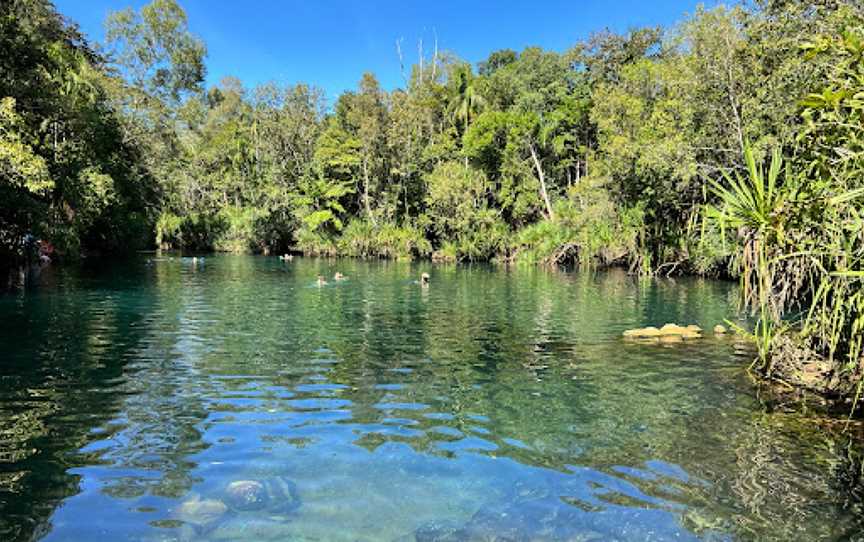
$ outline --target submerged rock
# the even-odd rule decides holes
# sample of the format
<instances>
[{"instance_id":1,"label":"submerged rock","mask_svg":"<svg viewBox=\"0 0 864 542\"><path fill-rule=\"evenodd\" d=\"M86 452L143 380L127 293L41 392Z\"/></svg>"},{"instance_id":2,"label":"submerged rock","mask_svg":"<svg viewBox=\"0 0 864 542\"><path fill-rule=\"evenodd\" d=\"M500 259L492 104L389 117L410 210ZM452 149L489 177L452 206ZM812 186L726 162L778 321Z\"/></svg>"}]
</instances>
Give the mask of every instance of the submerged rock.
<instances>
[{"instance_id":1,"label":"submerged rock","mask_svg":"<svg viewBox=\"0 0 864 542\"><path fill-rule=\"evenodd\" d=\"M246 540L265 541L274 541L296 540L291 534L295 527L292 523L250 514L238 514L233 517L221 523L216 529L209 533L207 539L215 541L221 540L230 541Z\"/></svg>"},{"instance_id":2,"label":"submerged rock","mask_svg":"<svg viewBox=\"0 0 864 542\"><path fill-rule=\"evenodd\" d=\"M263 484L257 481L245 480L232 482L228 485L225 491L225 501L234 509L242 511L246 511L263 509L266 505L267 499L266 491Z\"/></svg>"},{"instance_id":3,"label":"submerged rock","mask_svg":"<svg viewBox=\"0 0 864 542\"><path fill-rule=\"evenodd\" d=\"M193 494L190 498L180 504L175 511L176 518L185 523L193 526L199 530L206 530L214 526L228 511L226 504L219 500L215 499L201 499L199 495Z\"/></svg>"},{"instance_id":4,"label":"submerged rock","mask_svg":"<svg viewBox=\"0 0 864 542\"><path fill-rule=\"evenodd\" d=\"M413 538L409 539L418 542L446 542L456 540L455 536L462 527L462 523L452 520L434 520L425 523L415 530Z\"/></svg>"},{"instance_id":5,"label":"submerged rock","mask_svg":"<svg viewBox=\"0 0 864 542\"><path fill-rule=\"evenodd\" d=\"M202 499L200 495L193 493L174 510L173 515L176 520L182 522L181 539L186 540L221 529L226 520L235 527L244 522L249 523L253 518L263 515L268 515L267 521L279 523L284 521L289 513L297 509L302 504L292 481L279 477L262 481L250 480L241 480L232 482L215 498ZM257 528L270 527L262 517L261 521L255 524ZM257 512L257 514L246 514L246 512Z\"/></svg>"},{"instance_id":6,"label":"submerged rock","mask_svg":"<svg viewBox=\"0 0 864 542\"><path fill-rule=\"evenodd\" d=\"M231 482L224 491L224 500L231 509L242 512L253 511L264 511L274 514L286 514L299 508L301 502L294 483L284 477L274 477L263 481L249 480L242 480Z\"/></svg>"},{"instance_id":7,"label":"submerged rock","mask_svg":"<svg viewBox=\"0 0 864 542\"><path fill-rule=\"evenodd\" d=\"M609 539L593 528L588 520L589 514L554 497L549 497L482 507L464 527L456 532L451 537L440 540L515 542L551 542L556 541L579 542L591 542Z\"/></svg>"},{"instance_id":8,"label":"submerged rock","mask_svg":"<svg viewBox=\"0 0 864 542\"><path fill-rule=\"evenodd\" d=\"M451 533L448 528L415 533L415 541L454 542L482 541L508 542L598 542L610 540L677 540L694 542L699 539L680 526L673 516L662 510L621 507L591 510L565 502L560 497L551 496L541 498L495 503L484 506L462 527ZM428 534L433 537L423 539L417 534Z\"/></svg>"}]
</instances>

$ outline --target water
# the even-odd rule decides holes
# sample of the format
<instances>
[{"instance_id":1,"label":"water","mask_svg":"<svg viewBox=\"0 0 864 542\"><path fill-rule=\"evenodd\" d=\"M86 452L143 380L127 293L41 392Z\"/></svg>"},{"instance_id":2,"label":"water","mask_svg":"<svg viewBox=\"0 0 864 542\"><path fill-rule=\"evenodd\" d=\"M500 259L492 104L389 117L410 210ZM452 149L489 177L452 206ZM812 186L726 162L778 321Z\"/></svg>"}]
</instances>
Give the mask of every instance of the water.
<instances>
[{"instance_id":1,"label":"water","mask_svg":"<svg viewBox=\"0 0 864 542\"><path fill-rule=\"evenodd\" d=\"M619 336L627 328L673 321L710 327L733 314L735 288L729 283L691 280L663 281L641 286L622 273L577 274L545 270L298 259L289 263L263 257L213 256L200 263L178 258L46 271L36 291L0 297L0 539L5 540L462 540L827 540L855 538L862 528L860 492L847 481L856 464L844 440L788 414L769 413L760 405L731 338L665 346L626 344ZM250 511L224 507L227 485L238 480L259 481L299 505L285 508L278 493ZM316 274L331 276L340 269L350 280L316 287ZM414 281L424 269L432 274L432 287L423 290Z\"/></svg>"}]
</instances>

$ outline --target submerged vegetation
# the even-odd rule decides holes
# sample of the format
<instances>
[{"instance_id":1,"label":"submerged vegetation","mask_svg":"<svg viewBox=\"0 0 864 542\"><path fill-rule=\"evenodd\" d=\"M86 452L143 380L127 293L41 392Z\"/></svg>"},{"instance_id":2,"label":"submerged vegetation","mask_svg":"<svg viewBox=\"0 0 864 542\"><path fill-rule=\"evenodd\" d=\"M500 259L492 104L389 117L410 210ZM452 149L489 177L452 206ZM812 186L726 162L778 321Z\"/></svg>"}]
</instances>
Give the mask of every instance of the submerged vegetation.
<instances>
[{"instance_id":1,"label":"submerged vegetation","mask_svg":"<svg viewBox=\"0 0 864 542\"><path fill-rule=\"evenodd\" d=\"M0 7L0 266L13 270L36 256L32 239L48 240L60 258L73 259L88 253L153 247L281 254L294 250L312 254L392 258L623 266L644 275L702 274L741 277L743 305L754 312L761 356L755 365L766 375L844 398L860 396L864 319L864 226L861 215L864 187L864 15L858 2L759 1L745 6L699 9L673 28L641 28L622 34L601 32L561 53L537 48L495 51L475 67L448 52L422 57L404 74L405 86L388 92L370 73L330 104L315 86L266 84L250 89L234 77L204 88L206 45L188 30L185 12L174 0L155 0L137 12L129 9L109 15L105 43L95 47L46 0L9 0Z\"/></svg>"}]
</instances>

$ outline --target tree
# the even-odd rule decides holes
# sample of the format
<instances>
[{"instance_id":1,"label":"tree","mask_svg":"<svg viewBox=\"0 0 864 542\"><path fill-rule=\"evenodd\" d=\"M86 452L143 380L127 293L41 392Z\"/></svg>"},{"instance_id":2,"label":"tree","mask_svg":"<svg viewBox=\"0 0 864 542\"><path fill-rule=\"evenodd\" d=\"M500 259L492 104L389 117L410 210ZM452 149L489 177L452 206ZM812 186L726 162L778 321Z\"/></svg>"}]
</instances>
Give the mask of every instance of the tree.
<instances>
[{"instance_id":1,"label":"tree","mask_svg":"<svg viewBox=\"0 0 864 542\"><path fill-rule=\"evenodd\" d=\"M481 61L478 65L478 71L481 76L489 76L499 69L518 61L518 54L514 51L510 49L503 49L492 52L485 61Z\"/></svg>"},{"instance_id":2,"label":"tree","mask_svg":"<svg viewBox=\"0 0 864 542\"><path fill-rule=\"evenodd\" d=\"M448 259L489 259L502 251L506 242L507 227L500 219L500 213L491 206L492 196L491 185L482 172L456 161L441 162L426 177L428 189L425 201L427 208L425 215L435 236L444 244L450 244L452 253L439 256Z\"/></svg>"},{"instance_id":3,"label":"tree","mask_svg":"<svg viewBox=\"0 0 864 542\"><path fill-rule=\"evenodd\" d=\"M6 263L20 255L16 240L24 233L32 233L51 240L63 255L74 259L82 247L106 250L136 248L146 239L155 204L156 188L152 178L142 166L141 153L122 138L120 114L106 96L114 82L106 67L104 59L92 49L75 27L67 23L49 3L38 0L14 0L0 5L0 44L4 53L0 58L4 77L0 79L2 102L3 169L0 180L5 196L0 202L3 219L0 236L8 240L11 249L5 252Z\"/></svg>"},{"instance_id":4,"label":"tree","mask_svg":"<svg viewBox=\"0 0 864 542\"><path fill-rule=\"evenodd\" d=\"M116 56L116 60L129 84L147 97L168 103L176 103L185 94L199 91L205 75L204 58L206 54L206 47L202 41L190 33L185 12L174 0L153 0L137 13L130 8L109 14L106 23L106 37ZM133 99L133 106L137 107L139 103L137 99Z\"/></svg>"},{"instance_id":5,"label":"tree","mask_svg":"<svg viewBox=\"0 0 864 542\"><path fill-rule=\"evenodd\" d=\"M519 221L528 218L537 204L541 204L547 219L555 219L539 148L540 122L538 116L528 113L504 112L489 112L481 115L465 135L464 140L465 152L499 182L498 196L500 203L508 210L512 220ZM526 162L530 162L529 170L534 172L533 182L529 183L525 176ZM536 183L536 189L529 185ZM538 193L541 200L535 199Z\"/></svg>"},{"instance_id":6,"label":"tree","mask_svg":"<svg viewBox=\"0 0 864 542\"><path fill-rule=\"evenodd\" d=\"M386 171L386 140L387 108L385 102L385 96L376 78L367 72L361 79L357 93L345 93L340 97L336 107L336 117L341 129L345 131L359 143L358 152L361 186L358 192L361 196L361 203L366 218L376 225L377 221L372 206L372 198L383 195L383 178Z\"/></svg>"},{"instance_id":7,"label":"tree","mask_svg":"<svg viewBox=\"0 0 864 542\"><path fill-rule=\"evenodd\" d=\"M644 58L653 59L663 58L664 52L662 45L663 29L658 27L632 29L626 34L616 34L607 29L592 35L586 43L578 45L572 53L576 63L582 66L589 76L593 85L603 84L615 84L619 79L620 71L623 67L634 63Z\"/></svg>"},{"instance_id":8,"label":"tree","mask_svg":"<svg viewBox=\"0 0 864 542\"><path fill-rule=\"evenodd\" d=\"M450 94L450 103L449 107L451 118L454 124L459 127L462 135L467 131L472 119L476 116L485 104L485 100L479 93L474 82L474 77L469 64L464 63L451 66L451 70L448 80L448 90Z\"/></svg>"}]
</instances>

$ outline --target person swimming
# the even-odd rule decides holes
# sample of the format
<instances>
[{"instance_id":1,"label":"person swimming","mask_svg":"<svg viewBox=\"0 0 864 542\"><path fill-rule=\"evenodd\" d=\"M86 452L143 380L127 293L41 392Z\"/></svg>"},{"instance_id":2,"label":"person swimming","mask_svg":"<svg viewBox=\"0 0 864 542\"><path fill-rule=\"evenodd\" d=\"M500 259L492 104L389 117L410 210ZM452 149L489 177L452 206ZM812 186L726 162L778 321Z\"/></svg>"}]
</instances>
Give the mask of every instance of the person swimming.
<instances>
[{"instance_id":1,"label":"person swimming","mask_svg":"<svg viewBox=\"0 0 864 542\"><path fill-rule=\"evenodd\" d=\"M317 278L317 285L320 287L328 284L324 276L322 275L318 275Z\"/></svg>"},{"instance_id":2,"label":"person swimming","mask_svg":"<svg viewBox=\"0 0 864 542\"><path fill-rule=\"evenodd\" d=\"M420 281L421 286L426 287L428 287L430 283L430 275L425 272L421 274Z\"/></svg>"},{"instance_id":3,"label":"person swimming","mask_svg":"<svg viewBox=\"0 0 864 542\"><path fill-rule=\"evenodd\" d=\"M344 275L340 272L336 272L334 276L334 280L338 281L347 280L348 277Z\"/></svg>"}]
</instances>

